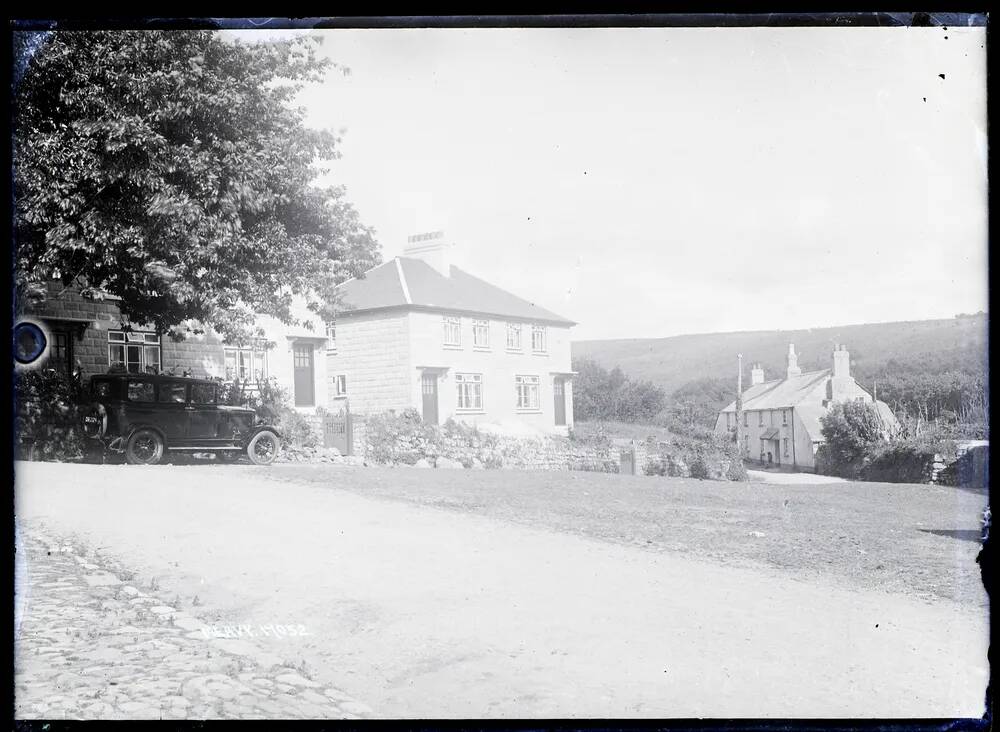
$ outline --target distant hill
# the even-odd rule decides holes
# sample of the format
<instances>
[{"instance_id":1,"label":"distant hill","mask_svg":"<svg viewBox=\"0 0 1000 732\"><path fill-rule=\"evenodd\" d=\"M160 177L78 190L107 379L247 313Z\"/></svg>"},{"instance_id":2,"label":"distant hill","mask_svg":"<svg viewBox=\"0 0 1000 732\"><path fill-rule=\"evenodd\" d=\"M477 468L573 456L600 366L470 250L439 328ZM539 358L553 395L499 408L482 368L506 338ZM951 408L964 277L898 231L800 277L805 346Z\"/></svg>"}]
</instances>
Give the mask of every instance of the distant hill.
<instances>
[{"instance_id":1,"label":"distant hill","mask_svg":"<svg viewBox=\"0 0 1000 732\"><path fill-rule=\"evenodd\" d=\"M852 374L868 387L867 379L885 372L927 370L934 373L953 371L988 374L988 315L980 313L947 319L854 325L789 331L758 331L689 335L652 339L594 340L572 342L572 357L590 359L607 368L619 367L630 377L651 381L670 394L694 382L730 378L735 389L737 354L743 353L744 381L749 384L750 363L758 361L764 365L766 379L783 375L788 344L793 342L803 371L830 367L834 344L845 344L850 352Z\"/></svg>"}]
</instances>

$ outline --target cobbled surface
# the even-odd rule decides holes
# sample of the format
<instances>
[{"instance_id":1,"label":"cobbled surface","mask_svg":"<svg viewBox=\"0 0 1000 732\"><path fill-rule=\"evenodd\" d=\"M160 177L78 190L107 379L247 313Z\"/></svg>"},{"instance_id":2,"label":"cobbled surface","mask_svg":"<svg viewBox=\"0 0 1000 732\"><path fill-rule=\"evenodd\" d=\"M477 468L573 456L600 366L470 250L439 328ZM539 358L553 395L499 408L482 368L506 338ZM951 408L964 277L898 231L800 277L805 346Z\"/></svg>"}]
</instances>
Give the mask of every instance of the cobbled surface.
<instances>
[{"instance_id":1,"label":"cobbled surface","mask_svg":"<svg viewBox=\"0 0 1000 732\"><path fill-rule=\"evenodd\" d=\"M15 718L20 719L232 719L300 718L355 719L373 716L369 708L336 689L323 688L300 669L248 652L231 652L242 642L207 637L196 618L171 606L169 601L129 585L123 577L77 553L81 548L68 545L39 528L22 526L18 551L24 552L28 571L17 578L15 657Z\"/></svg>"}]
</instances>

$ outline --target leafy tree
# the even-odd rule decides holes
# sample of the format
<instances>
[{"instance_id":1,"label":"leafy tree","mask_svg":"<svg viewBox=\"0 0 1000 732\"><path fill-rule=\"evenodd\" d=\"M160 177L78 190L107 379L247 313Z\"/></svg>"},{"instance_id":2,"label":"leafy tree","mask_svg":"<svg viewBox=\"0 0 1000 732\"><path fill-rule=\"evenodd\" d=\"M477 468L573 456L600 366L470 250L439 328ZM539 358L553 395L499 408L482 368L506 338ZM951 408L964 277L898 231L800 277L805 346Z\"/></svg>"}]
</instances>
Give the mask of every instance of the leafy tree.
<instances>
[{"instance_id":1,"label":"leafy tree","mask_svg":"<svg viewBox=\"0 0 1000 732\"><path fill-rule=\"evenodd\" d=\"M574 359L573 368L577 373L573 385L575 418L582 421L599 419L626 422L650 421L660 412L665 401L664 391L650 382L631 379L617 367L609 371L589 359Z\"/></svg>"},{"instance_id":2,"label":"leafy tree","mask_svg":"<svg viewBox=\"0 0 1000 732\"><path fill-rule=\"evenodd\" d=\"M177 337L208 324L233 341L249 338L255 311L294 323L290 308L294 295L307 295L310 308L329 319L336 304L332 287L378 262L377 244L340 187L321 189L313 185L324 164L338 157L336 136L304 126L304 111L290 104L304 84L321 79L332 64L316 57L314 39L248 45L228 40L213 31L58 31L46 34L14 34L23 69L13 94L16 288L20 303L44 296L45 284L55 278L93 298L116 295L126 324L150 324Z\"/></svg>"},{"instance_id":3,"label":"leafy tree","mask_svg":"<svg viewBox=\"0 0 1000 732\"><path fill-rule=\"evenodd\" d=\"M825 473L850 478L859 478L866 459L878 445L886 443L889 437L886 426L872 404L858 401L835 402L826 414L821 417L821 430L824 440L817 453L817 463Z\"/></svg>"}]
</instances>

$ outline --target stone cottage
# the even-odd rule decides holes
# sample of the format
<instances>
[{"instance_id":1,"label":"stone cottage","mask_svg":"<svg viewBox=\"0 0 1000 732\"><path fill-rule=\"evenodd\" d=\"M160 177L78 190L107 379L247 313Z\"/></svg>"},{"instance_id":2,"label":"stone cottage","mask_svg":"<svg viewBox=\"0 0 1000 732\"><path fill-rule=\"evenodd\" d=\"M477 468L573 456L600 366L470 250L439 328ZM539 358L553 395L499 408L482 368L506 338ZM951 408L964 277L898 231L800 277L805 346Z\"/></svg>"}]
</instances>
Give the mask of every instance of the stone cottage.
<instances>
[{"instance_id":1,"label":"stone cottage","mask_svg":"<svg viewBox=\"0 0 1000 732\"><path fill-rule=\"evenodd\" d=\"M168 371L178 374L246 381L273 377L287 390L297 409L304 414L314 414L317 406L324 406L327 395L326 358L326 335L323 323L300 303L294 313L302 324L289 327L268 316L258 316L257 323L264 331L264 337L254 344L241 346L224 343L221 337L210 331L179 343L147 327L135 327L127 333L123 328L116 298L111 295L100 301L83 297L77 287L65 288L57 281L48 284L48 298L25 312L23 318L37 323L46 335L48 347L40 367L55 369L69 374L78 369L86 376L107 372L114 367L133 373Z\"/></svg>"},{"instance_id":2,"label":"stone cottage","mask_svg":"<svg viewBox=\"0 0 1000 732\"><path fill-rule=\"evenodd\" d=\"M576 323L467 273L450 262L451 247L441 232L410 236L402 257L396 257L339 286L342 302L337 321L328 328L327 370L330 378L330 401L334 409L350 401L350 411L365 414L410 408L417 409L428 423L439 423L451 418L475 425L512 431L520 429L551 434L568 434L573 418L570 328Z\"/></svg>"},{"instance_id":3,"label":"stone cottage","mask_svg":"<svg viewBox=\"0 0 1000 732\"><path fill-rule=\"evenodd\" d=\"M760 364L754 364L751 371L751 386L743 392L743 444L739 446L744 457L762 463L804 470L815 470L815 453L823 441L820 419L835 402L855 400L873 404L888 428L897 429L899 424L888 405L876 399L850 375L850 355L845 345L837 346L833 352L831 368L809 372L801 372L793 343L789 344L786 370L783 378L767 380ZM719 413L715 430L717 434L730 434L736 429L736 402L733 401Z\"/></svg>"}]
</instances>

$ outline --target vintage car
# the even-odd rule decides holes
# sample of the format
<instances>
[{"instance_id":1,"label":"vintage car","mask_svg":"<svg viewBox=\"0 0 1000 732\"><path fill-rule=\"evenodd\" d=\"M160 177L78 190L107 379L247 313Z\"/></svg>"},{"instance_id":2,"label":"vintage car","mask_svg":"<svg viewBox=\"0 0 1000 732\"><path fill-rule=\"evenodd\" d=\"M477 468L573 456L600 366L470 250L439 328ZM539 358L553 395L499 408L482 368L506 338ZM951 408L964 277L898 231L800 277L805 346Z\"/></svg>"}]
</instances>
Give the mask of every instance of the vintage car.
<instances>
[{"instance_id":1,"label":"vintage car","mask_svg":"<svg viewBox=\"0 0 1000 732\"><path fill-rule=\"evenodd\" d=\"M123 452L128 463L153 465L161 461L167 451L214 453L219 460L234 461L244 454L254 463L264 465L272 463L280 449L280 432L272 425L264 423L251 408L218 404L219 382L210 380L151 374L108 374L91 377L89 385L90 406L83 411L83 431L89 437L100 442L107 451Z\"/></svg>"}]
</instances>

